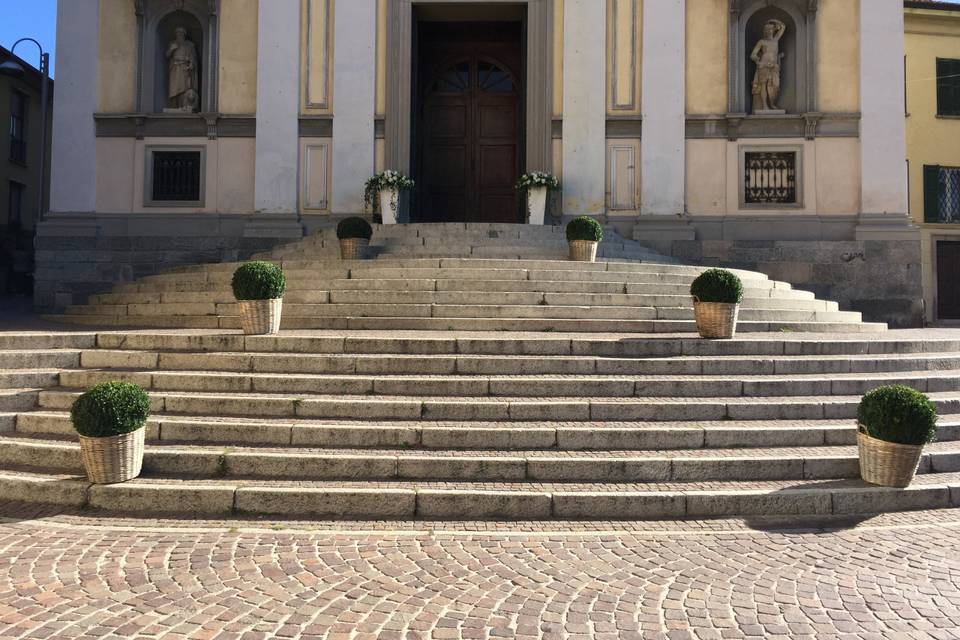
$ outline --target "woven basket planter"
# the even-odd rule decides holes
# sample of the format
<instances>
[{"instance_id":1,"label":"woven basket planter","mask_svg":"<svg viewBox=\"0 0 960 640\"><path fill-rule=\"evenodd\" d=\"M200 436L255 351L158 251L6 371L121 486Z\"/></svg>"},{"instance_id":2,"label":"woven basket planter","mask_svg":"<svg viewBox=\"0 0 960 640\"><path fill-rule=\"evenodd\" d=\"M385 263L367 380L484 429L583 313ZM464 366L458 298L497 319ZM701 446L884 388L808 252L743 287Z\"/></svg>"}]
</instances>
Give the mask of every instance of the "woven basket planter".
<instances>
[{"instance_id":1,"label":"woven basket planter","mask_svg":"<svg viewBox=\"0 0 960 640\"><path fill-rule=\"evenodd\" d=\"M578 240L569 241L569 256L571 261L596 262L598 243L594 241Z\"/></svg>"},{"instance_id":2,"label":"woven basket planter","mask_svg":"<svg viewBox=\"0 0 960 640\"><path fill-rule=\"evenodd\" d=\"M144 451L145 428L140 428L133 432L121 435L108 437L91 437L79 436L82 461L90 482L96 484L111 484L124 482L137 477L141 474Z\"/></svg>"},{"instance_id":3,"label":"woven basket planter","mask_svg":"<svg viewBox=\"0 0 960 640\"><path fill-rule=\"evenodd\" d=\"M238 301L240 311L241 325L244 334L251 335L267 335L279 333L282 311L282 298L266 300L250 300Z\"/></svg>"},{"instance_id":4,"label":"woven basket planter","mask_svg":"<svg viewBox=\"0 0 960 640\"><path fill-rule=\"evenodd\" d=\"M364 238L339 239L341 259L346 260L357 260L366 258L366 250L369 244L369 240Z\"/></svg>"},{"instance_id":5,"label":"woven basket planter","mask_svg":"<svg viewBox=\"0 0 960 640\"><path fill-rule=\"evenodd\" d=\"M697 328L701 338L712 339L732 339L735 334L739 309L739 305L731 303L703 302L694 299L694 311Z\"/></svg>"},{"instance_id":6,"label":"woven basket planter","mask_svg":"<svg viewBox=\"0 0 960 640\"><path fill-rule=\"evenodd\" d=\"M908 445L893 443L874 438L867 434L864 426L860 424L858 434L859 461L862 479L869 483L882 486L901 488L909 486L915 476L921 458L923 445Z\"/></svg>"}]
</instances>

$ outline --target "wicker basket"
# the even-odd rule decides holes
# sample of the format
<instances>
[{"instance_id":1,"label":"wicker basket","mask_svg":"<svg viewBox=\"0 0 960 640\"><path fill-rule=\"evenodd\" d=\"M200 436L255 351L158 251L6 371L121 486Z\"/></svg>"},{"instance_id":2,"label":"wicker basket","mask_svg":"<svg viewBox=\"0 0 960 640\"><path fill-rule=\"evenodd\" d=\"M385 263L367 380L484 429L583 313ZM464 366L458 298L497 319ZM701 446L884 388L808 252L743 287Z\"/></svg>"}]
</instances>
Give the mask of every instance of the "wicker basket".
<instances>
[{"instance_id":1,"label":"wicker basket","mask_svg":"<svg viewBox=\"0 0 960 640\"><path fill-rule=\"evenodd\" d=\"M732 339L735 334L739 308L739 304L711 302L701 302L694 299L694 311L697 328L701 337L709 339Z\"/></svg>"},{"instance_id":2,"label":"wicker basket","mask_svg":"<svg viewBox=\"0 0 960 640\"><path fill-rule=\"evenodd\" d=\"M578 240L569 241L569 256L571 261L596 262L598 243L594 241Z\"/></svg>"},{"instance_id":3,"label":"wicker basket","mask_svg":"<svg viewBox=\"0 0 960 640\"><path fill-rule=\"evenodd\" d=\"M339 239L341 259L346 260L357 260L366 258L366 250L369 244L369 240L364 238Z\"/></svg>"},{"instance_id":4,"label":"wicker basket","mask_svg":"<svg viewBox=\"0 0 960 640\"><path fill-rule=\"evenodd\" d=\"M108 437L91 437L79 436L82 461L90 482L96 484L111 484L124 482L137 477L141 474L144 450L145 428L141 428L133 432L121 435Z\"/></svg>"},{"instance_id":5,"label":"wicker basket","mask_svg":"<svg viewBox=\"0 0 960 640\"><path fill-rule=\"evenodd\" d=\"M917 471L923 449L923 445L906 445L889 442L871 437L863 425L859 425L858 436L859 461L862 479L868 483L889 487L904 488L910 485Z\"/></svg>"},{"instance_id":6,"label":"wicker basket","mask_svg":"<svg viewBox=\"0 0 960 640\"><path fill-rule=\"evenodd\" d=\"M251 300L239 301L241 324L244 333L248 335L265 335L279 333L282 311L282 298L267 300Z\"/></svg>"}]
</instances>

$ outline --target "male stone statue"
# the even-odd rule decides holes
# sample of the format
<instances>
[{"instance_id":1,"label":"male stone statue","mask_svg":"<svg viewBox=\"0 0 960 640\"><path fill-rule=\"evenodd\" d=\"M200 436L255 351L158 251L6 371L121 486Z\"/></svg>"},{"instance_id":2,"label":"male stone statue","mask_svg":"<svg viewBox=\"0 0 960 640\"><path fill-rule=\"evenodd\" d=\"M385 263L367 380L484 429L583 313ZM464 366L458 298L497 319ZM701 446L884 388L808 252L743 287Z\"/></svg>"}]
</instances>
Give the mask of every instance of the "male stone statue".
<instances>
[{"instance_id":1,"label":"male stone statue","mask_svg":"<svg viewBox=\"0 0 960 640\"><path fill-rule=\"evenodd\" d=\"M777 106L780 92L781 76L781 62L784 56L780 49L780 41L786 30L786 26L782 21L771 19L764 24L763 31L763 38L758 41L751 54L751 58L756 65L756 71L752 85L753 109L753 114L781 114L785 112Z\"/></svg>"},{"instance_id":2,"label":"male stone statue","mask_svg":"<svg viewBox=\"0 0 960 640\"><path fill-rule=\"evenodd\" d=\"M179 26L175 31L175 40L169 44L165 57L169 60L168 107L165 111L179 111L192 112L196 111L199 99L198 88L198 59L195 44L187 39L187 32L185 28Z\"/></svg>"}]
</instances>

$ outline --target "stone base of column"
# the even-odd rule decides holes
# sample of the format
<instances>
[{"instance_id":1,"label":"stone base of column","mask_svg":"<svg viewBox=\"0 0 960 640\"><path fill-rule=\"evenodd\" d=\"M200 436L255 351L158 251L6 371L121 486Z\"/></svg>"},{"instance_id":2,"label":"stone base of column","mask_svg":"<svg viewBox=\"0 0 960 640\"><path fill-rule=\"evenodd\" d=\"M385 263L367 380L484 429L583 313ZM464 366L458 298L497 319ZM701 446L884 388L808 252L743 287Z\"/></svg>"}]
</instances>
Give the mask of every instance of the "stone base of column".
<instances>
[{"instance_id":1,"label":"stone base of column","mask_svg":"<svg viewBox=\"0 0 960 640\"><path fill-rule=\"evenodd\" d=\"M919 229L907 214L876 214L862 213L859 217L855 232L855 239L859 241L870 240L919 240Z\"/></svg>"},{"instance_id":2,"label":"stone base of column","mask_svg":"<svg viewBox=\"0 0 960 640\"><path fill-rule=\"evenodd\" d=\"M633 229L632 238L666 255L671 255L673 243L677 241L689 241L696 240L696 229L683 219L655 216L642 216L636 220Z\"/></svg>"}]
</instances>

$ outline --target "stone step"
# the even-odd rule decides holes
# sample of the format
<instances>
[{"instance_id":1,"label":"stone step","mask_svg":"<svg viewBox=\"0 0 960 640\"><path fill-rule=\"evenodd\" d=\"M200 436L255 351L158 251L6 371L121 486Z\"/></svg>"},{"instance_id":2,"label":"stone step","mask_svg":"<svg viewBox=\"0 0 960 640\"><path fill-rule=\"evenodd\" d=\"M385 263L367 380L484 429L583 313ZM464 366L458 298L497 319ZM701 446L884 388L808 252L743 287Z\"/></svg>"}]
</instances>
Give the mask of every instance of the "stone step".
<instances>
[{"instance_id":1,"label":"stone step","mask_svg":"<svg viewBox=\"0 0 960 640\"><path fill-rule=\"evenodd\" d=\"M854 334L837 335L791 336L787 334L742 336L732 340L704 340L689 334L681 337L635 334L501 333L491 335L486 333L451 334L445 331L423 332L334 331L284 332L275 336L245 336L238 332L210 331L144 330L140 331L108 331L92 334L98 349L194 352L238 352L264 354L380 354L419 355L580 356L616 358L712 357L837 356L914 356L960 352L960 340L944 337L925 339L901 339L882 334L861 337Z\"/></svg>"},{"instance_id":2,"label":"stone step","mask_svg":"<svg viewBox=\"0 0 960 640\"><path fill-rule=\"evenodd\" d=\"M0 349L7 352L91 348L95 346L96 338L96 333L88 332L0 332Z\"/></svg>"},{"instance_id":3,"label":"stone step","mask_svg":"<svg viewBox=\"0 0 960 640\"><path fill-rule=\"evenodd\" d=\"M17 370L0 370L0 389L45 388L55 387L59 385L59 369L19 369Z\"/></svg>"},{"instance_id":4,"label":"stone step","mask_svg":"<svg viewBox=\"0 0 960 640\"><path fill-rule=\"evenodd\" d=\"M496 449L521 451L532 450L603 451L632 450L697 450L769 447L814 447L856 444L856 424L852 419L799 421L793 420L665 422L585 422L574 425L546 422L484 422L464 423L459 421L395 422L388 420L321 420L270 418L229 418L154 413L148 422L147 439L168 444L200 444L230 446L252 446L346 448L456 449L466 451ZM7 430L15 430L19 435L70 439L76 437L67 411L36 411L8 415L14 419ZM939 421L938 440L960 441L960 415L944 415Z\"/></svg>"},{"instance_id":5,"label":"stone step","mask_svg":"<svg viewBox=\"0 0 960 640\"><path fill-rule=\"evenodd\" d=\"M811 447L787 449L757 449L696 451L682 450L605 452L602 457L579 451L476 451L467 453L457 450L412 451L397 449L334 450L301 448L276 449L165 445L152 443L145 449L143 474L161 477L181 475L199 478L245 478L315 480L407 480L488 482L674 482L847 479L860 477L857 447ZM8 436L0 438L0 468L31 467L56 472L83 473L78 443ZM918 468L918 474L960 472L960 442L940 442L926 447Z\"/></svg>"},{"instance_id":6,"label":"stone step","mask_svg":"<svg viewBox=\"0 0 960 640\"><path fill-rule=\"evenodd\" d=\"M150 394L152 411L176 414L284 418L391 420L412 421L563 421L576 422L601 421L776 420L853 419L856 415L861 396L824 396L676 398L649 397L628 399L604 397L525 397L521 399L470 396L456 397L430 397L346 395L320 395L304 393L238 393L154 391ZM80 390L40 390L39 404L43 409L68 410L80 394ZM960 391L929 393L940 413L960 413ZM20 409L0 406L0 410L11 411Z\"/></svg>"},{"instance_id":7,"label":"stone step","mask_svg":"<svg viewBox=\"0 0 960 640\"><path fill-rule=\"evenodd\" d=\"M599 319L513 318L352 317L301 317L284 315L281 327L286 330L321 329L391 331L395 330L416 331L541 332L621 333L695 333L696 327L692 320L621 320ZM240 325L239 317L207 315L181 316L159 316L66 314L46 317L59 322L79 326L126 328L238 329ZM795 332L802 333L870 333L887 331L886 324L857 322L754 321L740 321L737 329L739 333Z\"/></svg>"},{"instance_id":8,"label":"stone step","mask_svg":"<svg viewBox=\"0 0 960 640\"><path fill-rule=\"evenodd\" d=\"M924 474L908 489L890 489L868 485L859 480L672 483L624 483L608 484L488 482L479 483L403 481L382 482L219 480L144 477L124 484L93 486L76 476L24 470L0 472L0 492L11 500L104 510L128 514L173 514L203 516L249 515L304 518L412 519L483 520L609 519L614 520L666 519L721 516L863 514L891 511L946 508L960 505L960 473Z\"/></svg>"},{"instance_id":9,"label":"stone step","mask_svg":"<svg viewBox=\"0 0 960 640\"><path fill-rule=\"evenodd\" d=\"M37 407L38 401L38 397L40 390L35 388L12 388L8 389L0 389L0 412L18 412L31 410Z\"/></svg>"},{"instance_id":10,"label":"stone step","mask_svg":"<svg viewBox=\"0 0 960 640\"><path fill-rule=\"evenodd\" d=\"M552 357L548 356L431 355L368 354L356 353L314 354L306 353L178 352L97 349L83 351L64 368L130 369L158 369L168 371L192 371L203 370L266 373L355 374L494 375L584 374L615 375L776 375L954 371L960 369L960 354L931 354L896 356L835 356L723 357L609 358L589 356Z\"/></svg>"},{"instance_id":11,"label":"stone step","mask_svg":"<svg viewBox=\"0 0 960 640\"><path fill-rule=\"evenodd\" d=\"M28 386L49 387L58 384L66 388L86 389L100 383L117 380L135 383L148 390L163 391L200 391L238 393L304 393L320 395L423 397L481 397L522 398L535 397L674 398L830 396L861 395L882 385L903 384L925 393L960 391L960 372L902 372L879 374L796 374L788 376L645 376L559 375L517 376L451 375L389 375L258 373L219 371L159 371L151 370L91 369L44 372L0 374L0 384Z\"/></svg>"},{"instance_id":12,"label":"stone step","mask_svg":"<svg viewBox=\"0 0 960 640\"><path fill-rule=\"evenodd\" d=\"M33 350L25 349L23 350L0 350L0 370L27 369L76 368L80 366L80 359L81 351L77 349L59 349L47 350L39 349Z\"/></svg>"}]
</instances>

